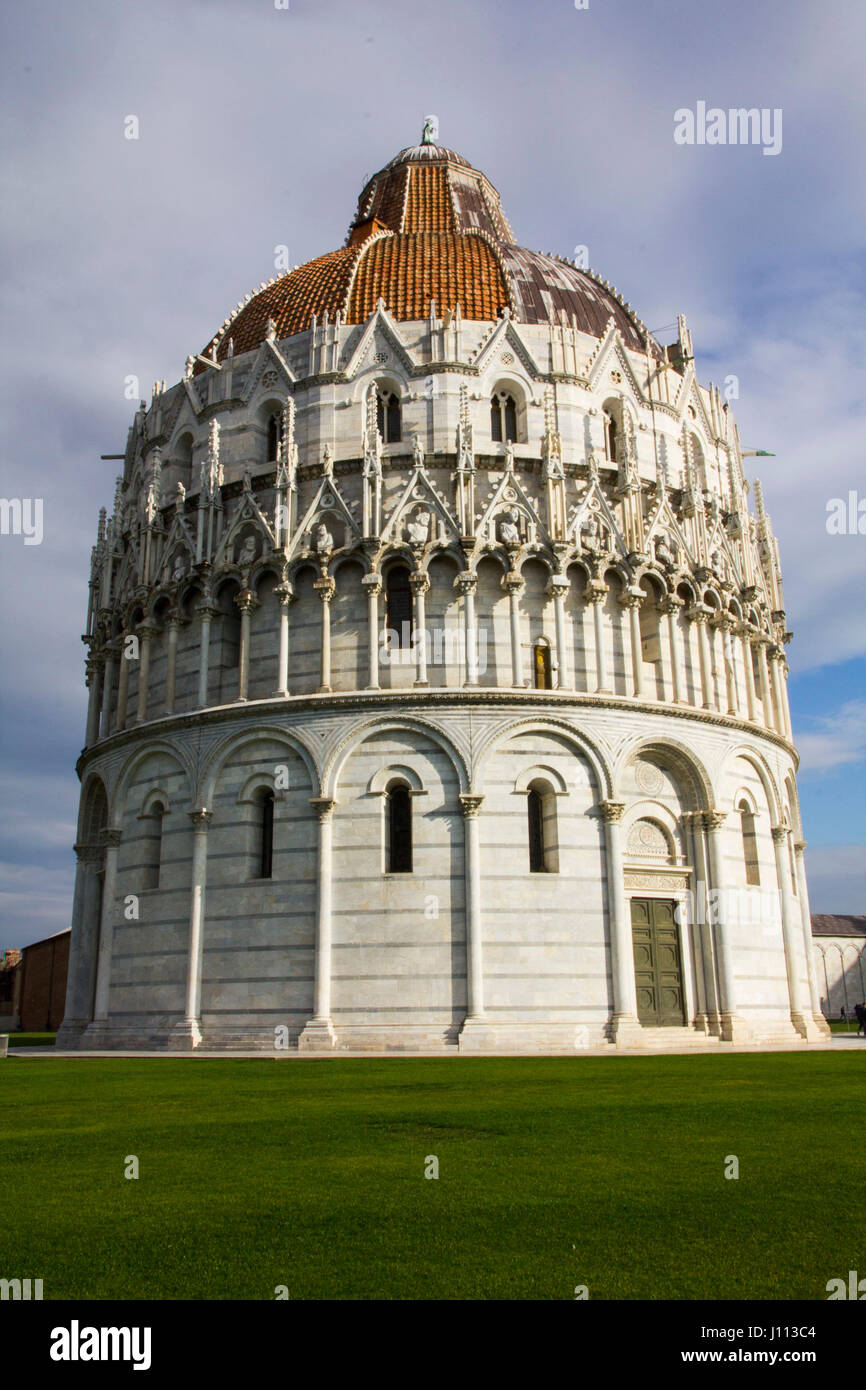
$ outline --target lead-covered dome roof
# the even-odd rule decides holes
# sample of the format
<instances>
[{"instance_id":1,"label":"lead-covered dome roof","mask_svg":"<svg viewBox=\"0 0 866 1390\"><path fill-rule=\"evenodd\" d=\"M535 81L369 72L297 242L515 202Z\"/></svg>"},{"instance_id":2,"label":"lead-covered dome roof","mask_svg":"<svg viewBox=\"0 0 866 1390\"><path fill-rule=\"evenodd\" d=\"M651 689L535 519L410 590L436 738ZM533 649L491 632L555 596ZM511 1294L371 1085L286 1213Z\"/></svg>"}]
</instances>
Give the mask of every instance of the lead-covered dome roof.
<instances>
[{"instance_id":1,"label":"lead-covered dome roof","mask_svg":"<svg viewBox=\"0 0 866 1390\"><path fill-rule=\"evenodd\" d=\"M403 149L364 185L344 246L283 274L247 298L205 348L203 355L224 360L231 339L236 354L256 348L265 338L272 319L278 340L307 330L314 315L353 324L366 322L380 298L396 320L409 321L428 318L432 299L438 315L460 308L463 319L492 321L508 308L516 321L531 324L563 321L599 339L612 316L628 348L660 350L634 312L607 282L563 259L516 246L497 191L485 175L460 155L440 145L428 143ZM195 371L206 369L199 360Z\"/></svg>"}]
</instances>

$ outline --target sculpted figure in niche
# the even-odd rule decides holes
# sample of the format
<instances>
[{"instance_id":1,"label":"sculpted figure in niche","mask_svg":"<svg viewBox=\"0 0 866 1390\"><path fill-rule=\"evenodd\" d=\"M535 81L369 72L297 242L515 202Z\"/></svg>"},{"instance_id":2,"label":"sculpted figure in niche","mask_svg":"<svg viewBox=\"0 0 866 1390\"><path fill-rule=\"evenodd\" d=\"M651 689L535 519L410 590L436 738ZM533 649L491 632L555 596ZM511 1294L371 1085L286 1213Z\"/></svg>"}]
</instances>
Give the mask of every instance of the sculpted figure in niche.
<instances>
[{"instance_id":1,"label":"sculpted figure in niche","mask_svg":"<svg viewBox=\"0 0 866 1390\"><path fill-rule=\"evenodd\" d=\"M172 572L172 576L173 582L177 583L182 580L186 572L186 564L185 559L182 553L178 553L175 559Z\"/></svg>"},{"instance_id":2,"label":"sculpted figure in niche","mask_svg":"<svg viewBox=\"0 0 866 1390\"><path fill-rule=\"evenodd\" d=\"M318 555L323 555L330 553L334 548L334 539L332 534L324 523L320 522L315 528L314 537L314 549Z\"/></svg>"},{"instance_id":3,"label":"sculpted figure in niche","mask_svg":"<svg viewBox=\"0 0 866 1390\"><path fill-rule=\"evenodd\" d=\"M721 550L715 550L711 556L711 568L715 575L721 579L727 578L727 563L724 554Z\"/></svg>"},{"instance_id":4,"label":"sculpted figure in niche","mask_svg":"<svg viewBox=\"0 0 866 1390\"><path fill-rule=\"evenodd\" d=\"M425 451L419 433L415 432L413 442L413 459L416 467L422 467L425 460Z\"/></svg>"},{"instance_id":5,"label":"sculpted figure in niche","mask_svg":"<svg viewBox=\"0 0 866 1390\"><path fill-rule=\"evenodd\" d=\"M656 538L655 545L656 558L661 565L672 568L676 567L677 559L677 548L664 533L663 533Z\"/></svg>"},{"instance_id":6,"label":"sculpted figure in niche","mask_svg":"<svg viewBox=\"0 0 866 1390\"><path fill-rule=\"evenodd\" d=\"M322 463L322 468L323 476L329 477L333 476L333 453L330 445L326 443L324 447L324 451Z\"/></svg>"},{"instance_id":7,"label":"sculpted figure in niche","mask_svg":"<svg viewBox=\"0 0 866 1390\"><path fill-rule=\"evenodd\" d=\"M499 524L499 539L506 546L520 546L521 540L518 526L519 518L518 509L511 507L504 515Z\"/></svg>"},{"instance_id":8,"label":"sculpted figure in niche","mask_svg":"<svg viewBox=\"0 0 866 1390\"><path fill-rule=\"evenodd\" d=\"M508 439L505 449L505 468L506 472L513 472L515 463L514 448L512 441Z\"/></svg>"},{"instance_id":9,"label":"sculpted figure in niche","mask_svg":"<svg viewBox=\"0 0 866 1390\"><path fill-rule=\"evenodd\" d=\"M425 509L420 509L408 523L407 530L409 542L415 544L425 544L429 538L431 513Z\"/></svg>"},{"instance_id":10,"label":"sculpted figure in niche","mask_svg":"<svg viewBox=\"0 0 866 1390\"><path fill-rule=\"evenodd\" d=\"M581 528L580 536L582 548L592 554L600 554L605 547L606 533L596 512L591 512Z\"/></svg>"},{"instance_id":11,"label":"sculpted figure in niche","mask_svg":"<svg viewBox=\"0 0 866 1390\"><path fill-rule=\"evenodd\" d=\"M256 538L251 534L245 538L238 554L237 563L240 567L247 567L252 564L256 557L257 551Z\"/></svg>"}]
</instances>

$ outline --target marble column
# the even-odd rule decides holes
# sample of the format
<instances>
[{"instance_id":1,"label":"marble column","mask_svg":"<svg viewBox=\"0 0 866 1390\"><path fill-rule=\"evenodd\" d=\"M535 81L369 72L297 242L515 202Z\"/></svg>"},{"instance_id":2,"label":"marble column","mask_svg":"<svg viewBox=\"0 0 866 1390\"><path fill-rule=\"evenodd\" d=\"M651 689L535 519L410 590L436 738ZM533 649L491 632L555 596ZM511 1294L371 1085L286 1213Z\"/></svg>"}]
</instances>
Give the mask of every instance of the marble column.
<instances>
[{"instance_id":1,"label":"marble column","mask_svg":"<svg viewBox=\"0 0 866 1390\"><path fill-rule=\"evenodd\" d=\"M176 671L178 634L181 620L177 614L171 614L166 622L167 638L167 653L164 714L168 716L174 713L176 690Z\"/></svg>"},{"instance_id":2,"label":"marble column","mask_svg":"<svg viewBox=\"0 0 866 1390\"><path fill-rule=\"evenodd\" d=\"M188 813L193 827L193 841L191 870L189 936L185 1013L184 1019L174 1027L168 1046L183 1050L197 1048L201 1042L201 987L207 865L207 835L212 813L203 807Z\"/></svg>"},{"instance_id":3,"label":"marble column","mask_svg":"<svg viewBox=\"0 0 866 1390\"><path fill-rule=\"evenodd\" d=\"M121 635L119 641L119 667L117 701L115 716L115 728L118 732L126 727L128 699L129 677L131 659L127 654L127 644L128 638L133 635L124 631Z\"/></svg>"},{"instance_id":4,"label":"marble column","mask_svg":"<svg viewBox=\"0 0 866 1390\"><path fill-rule=\"evenodd\" d=\"M91 657L86 662L87 684L89 692L85 741L85 747L91 747L98 740L101 697L101 674L103 666L102 658L97 657Z\"/></svg>"},{"instance_id":5,"label":"marble column","mask_svg":"<svg viewBox=\"0 0 866 1390\"><path fill-rule=\"evenodd\" d=\"M605 640L603 604L607 594L607 586L602 581L590 581L586 587L586 602L592 607L594 628L596 673L596 693L611 693L608 678L607 653Z\"/></svg>"},{"instance_id":6,"label":"marble column","mask_svg":"<svg viewBox=\"0 0 866 1390\"><path fill-rule=\"evenodd\" d=\"M208 703L208 690L210 635L212 619L218 611L205 601L198 605L198 612L200 620L199 669L199 679L197 701L199 707L206 707Z\"/></svg>"},{"instance_id":7,"label":"marble column","mask_svg":"<svg viewBox=\"0 0 866 1390\"><path fill-rule=\"evenodd\" d=\"M260 606L259 601L251 590L245 589L236 595L234 601L240 612L240 639L238 665L238 701L246 701L248 697L250 638L250 616L252 611Z\"/></svg>"},{"instance_id":8,"label":"marble column","mask_svg":"<svg viewBox=\"0 0 866 1390\"><path fill-rule=\"evenodd\" d=\"M684 703L680 648L677 625L679 612L682 606L681 601L670 595L663 599L659 605L660 612L664 617L669 655L672 698L673 703Z\"/></svg>"},{"instance_id":9,"label":"marble column","mask_svg":"<svg viewBox=\"0 0 866 1390\"><path fill-rule=\"evenodd\" d=\"M808 1041L817 1039L821 1034L812 1016L812 1001L808 991L808 966L802 959L804 945L802 929L802 920L793 894L789 839L791 830L785 825L772 827L778 885L780 894L784 949L787 973L791 1020L796 1031Z\"/></svg>"},{"instance_id":10,"label":"marble column","mask_svg":"<svg viewBox=\"0 0 866 1390\"><path fill-rule=\"evenodd\" d=\"M157 630L154 626L148 623L142 623L138 629L140 658L136 724L143 724L147 719L150 667L150 659L152 638Z\"/></svg>"},{"instance_id":11,"label":"marble column","mask_svg":"<svg viewBox=\"0 0 866 1390\"><path fill-rule=\"evenodd\" d=\"M638 1020L634 959L633 936L629 905L625 891L621 820L626 807L624 802L605 800L598 804L604 826L607 875L609 930L613 995L612 1036L618 1048L640 1045L641 1026Z\"/></svg>"},{"instance_id":12,"label":"marble column","mask_svg":"<svg viewBox=\"0 0 866 1390\"><path fill-rule=\"evenodd\" d=\"M756 707L756 697L750 632L748 624L744 622L739 629L739 634L741 641L745 682L747 709L747 717L750 722L756 722L757 718Z\"/></svg>"},{"instance_id":13,"label":"marble column","mask_svg":"<svg viewBox=\"0 0 866 1390\"><path fill-rule=\"evenodd\" d=\"M758 655L759 676L762 708L762 721L767 730L773 730L775 726L772 698L770 689L767 656L767 640L760 636L754 640Z\"/></svg>"},{"instance_id":14,"label":"marble column","mask_svg":"<svg viewBox=\"0 0 866 1390\"><path fill-rule=\"evenodd\" d=\"M790 728L786 717L787 713L782 668L784 658L782 650L777 647L769 652L769 661L770 681L773 704L775 726L778 732L790 738Z\"/></svg>"},{"instance_id":15,"label":"marble column","mask_svg":"<svg viewBox=\"0 0 866 1390\"><path fill-rule=\"evenodd\" d=\"M331 616L330 609L336 588L335 580L331 577L325 576L314 582L313 587L318 594L322 603L321 647L321 660L319 693L329 693L331 689Z\"/></svg>"},{"instance_id":16,"label":"marble column","mask_svg":"<svg viewBox=\"0 0 866 1390\"><path fill-rule=\"evenodd\" d=\"M739 714L736 684L736 675L731 635L734 624L730 615L725 614L715 621L720 637L725 684L725 692L727 713L735 718Z\"/></svg>"},{"instance_id":17,"label":"marble column","mask_svg":"<svg viewBox=\"0 0 866 1390\"><path fill-rule=\"evenodd\" d=\"M73 901L65 1010L63 1022L57 1034L57 1047L80 1047L83 1033L92 1021L101 913L102 878L105 850L100 844L78 843L74 846L77 859Z\"/></svg>"},{"instance_id":18,"label":"marble column","mask_svg":"<svg viewBox=\"0 0 866 1390\"><path fill-rule=\"evenodd\" d=\"M502 578L502 588L507 593L509 601L510 636L512 675L512 685L516 688L524 688L525 684L523 672L520 611L519 601L524 589L524 582L518 573L511 571Z\"/></svg>"},{"instance_id":19,"label":"marble column","mask_svg":"<svg viewBox=\"0 0 866 1390\"><path fill-rule=\"evenodd\" d=\"M416 678L414 683L415 687L427 687L429 683L427 677L427 660L425 598L430 586L428 576L422 572L415 572L410 575L409 582L413 597L413 619L416 665Z\"/></svg>"},{"instance_id":20,"label":"marble column","mask_svg":"<svg viewBox=\"0 0 866 1390\"><path fill-rule=\"evenodd\" d=\"M699 658L702 707L706 709L713 709L711 669L708 630L709 609L695 606L689 610L687 617L697 626L699 643Z\"/></svg>"},{"instance_id":21,"label":"marble column","mask_svg":"<svg viewBox=\"0 0 866 1390\"><path fill-rule=\"evenodd\" d=\"M477 641L475 607L475 596L477 580L474 575L464 574L458 576L455 582L464 600L464 629L466 676L464 683L467 686L478 686L477 653Z\"/></svg>"},{"instance_id":22,"label":"marble column","mask_svg":"<svg viewBox=\"0 0 866 1390\"><path fill-rule=\"evenodd\" d=\"M116 649L112 646L106 650L102 692L102 702L100 722L100 738L107 738L111 731L111 705L114 683L114 673L116 661Z\"/></svg>"},{"instance_id":23,"label":"marble column","mask_svg":"<svg viewBox=\"0 0 866 1390\"><path fill-rule=\"evenodd\" d=\"M716 965L710 924L707 920L706 897L709 876L703 817L701 812L686 812L682 817L685 832L690 842L694 874L692 882L690 923L695 944L697 991L697 1012L695 1022L697 1028L712 1036L720 1036L720 1020L716 982Z\"/></svg>"},{"instance_id":24,"label":"marble column","mask_svg":"<svg viewBox=\"0 0 866 1390\"><path fill-rule=\"evenodd\" d=\"M121 830L116 828L107 828L101 832L100 839L105 848L104 871L94 1007L94 1024L104 1024L108 1016L108 1011L115 911L116 907L116 883L118 852L121 839Z\"/></svg>"},{"instance_id":25,"label":"marble column","mask_svg":"<svg viewBox=\"0 0 866 1390\"><path fill-rule=\"evenodd\" d=\"M822 1036L831 1037L832 1033L821 1009L820 990L816 969L807 880L805 870L805 841L800 840L794 843L795 858L802 934L806 956L809 988L813 1022Z\"/></svg>"},{"instance_id":26,"label":"marble column","mask_svg":"<svg viewBox=\"0 0 866 1390\"><path fill-rule=\"evenodd\" d=\"M751 1033L737 1011L737 1000L731 948L728 936L728 924L726 920L726 879L722 846L722 832L727 813L711 809L701 814L707 837L710 877L708 888L708 919L712 928L712 935L719 976L720 998L720 1036L725 1041L733 1042L750 1041Z\"/></svg>"},{"instance_id":27,"label":"marble column","mask_svg":"<svg viewBox=\"0 0 866 1390\"><path fill-rule=\"evenodd\" d=\"M379 600L382 590L382 576L376 572L362 577L362 583L367 593L368 615L368 689L375 690L380 689L379 670L379 645L380 641L379 622Z\"/></svg>"},{"instance_id":28,"label":"marble column","mask_svg":"<svg viewBox=\"0 0 866 1390\"><path fill-rule=\"evenodd\" d=\"M628 591L619 597L618 601L627 614L626 630L628 634L627 641L629 647L633 686L632 693L635 698L643 698L643 685L642 670L643 664L640 625L640 608L644 595Z\"/></svg>"},{"instance_id":29,"label":"marble column","mask_svg":"<svg viewBox=\"0 0 866 1390\"><path fill-rule=\"evenodd\" d=\"M556 688L561 689L575 689L575 682L570 667L569 656L566 638L565 599L570 589L570 582L565 575L555 575L551 579L546 592L553 598L557 660L557 675Z\"/></svg>"},{"instance_id":30,"label":"marble column","mask_svg":"<svg viewBox=\"0 0 866 1390\"><path fill-rule=\"evenodd\" d=\"M336 1045L336 1038L331 1017L332 948L332 851L333 813L336 803L334 799L326 797L310 798L310 803L318 819L317 892L314 988L314 1011L298 1039L299 1050L306 1051L330 1050Z\"/></svg>"},{"instance_id":31,"label":"marble column","mask_svg":"<svg viewBox=\"0 0 866 1390\"><path fill-rule=\"evenodd\" d=\"M468 793L459 796L464 822L465 920L467 960L466 972L467 982L467 1014L463 1027L483 1018L484 1012L480 844L479 814L484 796Z\"/></svg>"},{"instance_id":32,"label":"marble column","mask_svg":"<svg viewBox=\"0 0 866 1390\"><path fill-rule=\"evenodd\" d=\"M278 652L278 680L277 687L274 693L278 696L288 697L289 639L289 608L295 597L293 587L287 582L283 582L275 588L275 592L280 608L279 645Z\"/></svg>"}]
</instances>

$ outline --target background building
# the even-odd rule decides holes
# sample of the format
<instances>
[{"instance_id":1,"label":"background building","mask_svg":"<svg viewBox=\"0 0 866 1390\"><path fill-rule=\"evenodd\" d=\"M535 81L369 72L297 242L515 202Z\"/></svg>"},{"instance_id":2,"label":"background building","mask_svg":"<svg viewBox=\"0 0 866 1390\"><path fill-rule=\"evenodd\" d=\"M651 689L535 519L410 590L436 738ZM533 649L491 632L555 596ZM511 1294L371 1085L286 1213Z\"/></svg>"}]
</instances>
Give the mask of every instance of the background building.
<instances>
[{"instance_id":1,"label":"background building","mask_svg":"<svg viewBox=\"0 0 866 1390\"><path fill-rule=\"evenodd\" d=\"M92 564L87 632L90 699L82 778L72 956L62 1044L271 1047L278 1028L301 1047L571 1048L608 1041L621 1047L818 1037L826 1031L815 974L786 685L786 623L778 551L757 483L752 514L735 425L719 390L698 384L685 318L673 345L660 345L614 288L590 270L516 246L495 188L427 127L422 144L402 151L364 186L344 245L248 294L174 387L158 382L132 424L111 519L102 512Z\"/></svg>"},{"instance_id":2,"label":"background building","mask_svg":"<svg viewBox=\"0 0 866 1390\"><path fill-rule=\"evenodd\" d=\"M814 942L814 964L822 1010L828 1018L839 1018L844 1008L846 1017L852 1018L855 1005L866 1004L866 916L812 914L812 927Z\"/></svg>"}]
</instances>

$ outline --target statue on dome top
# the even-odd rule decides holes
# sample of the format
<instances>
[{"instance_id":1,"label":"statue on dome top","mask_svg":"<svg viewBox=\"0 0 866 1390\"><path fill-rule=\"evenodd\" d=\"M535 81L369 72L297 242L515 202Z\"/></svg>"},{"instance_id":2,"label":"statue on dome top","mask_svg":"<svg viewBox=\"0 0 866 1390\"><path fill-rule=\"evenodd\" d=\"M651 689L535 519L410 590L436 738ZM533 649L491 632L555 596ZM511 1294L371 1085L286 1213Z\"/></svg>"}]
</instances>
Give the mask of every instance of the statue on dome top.
<instances>
[{"instance_id":1,"label":"statue on dome top","mask_svg":"<svg viewBox=\"0 0 866 1390\"><path fill-rule=\"evenodd\" d=\"M428 115L425 119L421 142L422 145L434 145L438 143L439 136L438 121L438 116L434 115Z\"/></svg>"}]
</instances>

